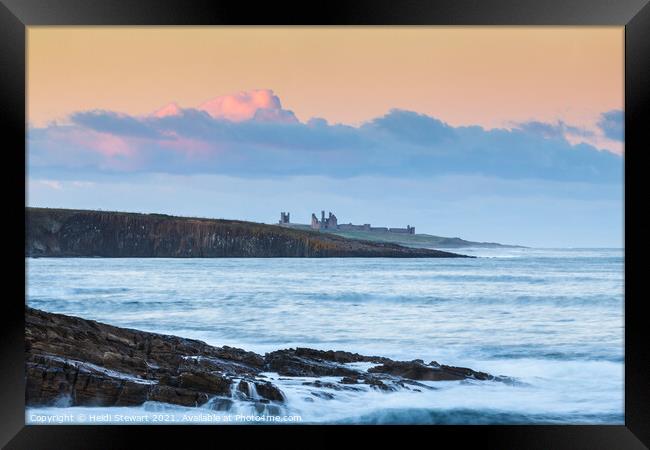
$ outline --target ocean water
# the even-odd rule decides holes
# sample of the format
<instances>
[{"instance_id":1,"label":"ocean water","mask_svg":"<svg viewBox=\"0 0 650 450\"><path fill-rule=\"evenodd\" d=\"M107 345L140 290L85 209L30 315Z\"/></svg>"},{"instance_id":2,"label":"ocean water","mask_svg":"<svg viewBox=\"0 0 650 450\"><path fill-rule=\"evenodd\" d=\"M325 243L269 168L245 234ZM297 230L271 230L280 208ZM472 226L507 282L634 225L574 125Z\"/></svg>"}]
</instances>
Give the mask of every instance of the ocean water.
<instances>
[{"instance_id":1,"label":"ocean water","mask_svg":"<svg viewBox=\"0 0 650 450\"><path fill-rule=\"evenodd\" d=\"M289 259L152 259L49 258L27 259L27 303L35 308L97 320L114 325L199 339L216 346L229 345L260 353L296 346L350 351L402 360L423 359L513 377L518 381L510 384L485 381L428 383L437 389L423 392L403 391L387 393L369 389L358 392L335 392L335 399L311 399L304 379L276 380L288 400L282 412L286 423L400 423L489 424L500 423L623 424L624 414L624 346L623 249L464 249L459 252L479 256L474 259L393 259L389 258ZM215 417L213 410L151 403L133 408L48 407L28 409L26 423L87 423L89 416L115 423L118 416L126 424L130 416L134 423L225 423L230 419ZM243 422L265 422L243 403L229 413L249 418Z\"/></svg>"}]
</instances>

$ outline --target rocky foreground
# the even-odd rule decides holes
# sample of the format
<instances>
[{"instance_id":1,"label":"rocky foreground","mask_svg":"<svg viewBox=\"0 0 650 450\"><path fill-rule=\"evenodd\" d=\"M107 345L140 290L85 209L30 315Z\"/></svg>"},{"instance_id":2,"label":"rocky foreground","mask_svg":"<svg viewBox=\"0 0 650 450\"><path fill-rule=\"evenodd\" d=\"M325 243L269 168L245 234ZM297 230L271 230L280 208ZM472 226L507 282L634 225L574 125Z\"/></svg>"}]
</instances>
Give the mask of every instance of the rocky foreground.
<instances>
[{"instance_id":1,"label":"rocky foreground","mask_svg":"<svg viewBox=\"0 0 650 450\"><path fill-rule=\"evenodd\" d=\"M25 211L26 231L25 256L38 257L152 257L183 258L202 257L207 258L230 257L380 257L413 258L465 257L459 254L429 249L405 247L397 244L357 240L311 230L300 230L271 225L241 221L170 216L161 214L145 214L83 210L36 208L27 207Z\"/></svg>"},{"instance_id":2,"label":"rocky foreground","mask_svg":"<svg viewBox=\"0 0 650 450\"><path fill-rule=\"evenodd\" d=\"M313 388L310 395L323 399L332 398L331 390L358 390L361 385L384 391L403 389L420 390L432 388L420 381L463 380L467 379L505 381L499 377L465 368L442 365L434 361L427 364L421 360L395 361L386 358L339 351L324 351L302 348L280 350L262 355L231 347L213 347L201 341L122 328L76 317L50 313L26 307L25 313L26 335L26 404L30 406L53 405L80 406L129 406L155 401L186 406L202 406L227 412L235 401L251 402L259 412L276 410L286 402L284 393L263 374L273 372L285 377L338 377L336 382L316 380L302 382ZM348 363L373 363L366 371Z\"/></svg>"}]
</instances>

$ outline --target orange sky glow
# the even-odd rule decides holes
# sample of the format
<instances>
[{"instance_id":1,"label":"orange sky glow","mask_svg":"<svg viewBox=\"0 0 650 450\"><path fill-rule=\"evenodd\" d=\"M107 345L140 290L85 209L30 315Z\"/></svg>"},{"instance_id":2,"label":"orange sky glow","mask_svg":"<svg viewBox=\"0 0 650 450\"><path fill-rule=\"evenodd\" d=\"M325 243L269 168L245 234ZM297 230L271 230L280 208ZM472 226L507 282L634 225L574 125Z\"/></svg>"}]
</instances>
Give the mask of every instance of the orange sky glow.
<instances>
[{"instance_id":1,"label":"orange sky glow","mask_svg":"<svg viewBox=\"0 0 650 450\"><path fill-rule=\"evenodd\" d=\"M28 27L27 48L28 123L40 127L52 121L63 121L73 111L103 109L136 115L149 114L174 101L182 108L195 107L213 98L251 89L272 89L286 109L292 110L301 122L320 116L332 123L360 124L397 107L430 115L453 125L480 125L487 128L504 127L530 120L549 122L562 121L575 126L593 129L601 113L624 106L624 27L151 27ZM600 136L595 144L620 153L618 144Z\"/></svg>"}]
</instances>

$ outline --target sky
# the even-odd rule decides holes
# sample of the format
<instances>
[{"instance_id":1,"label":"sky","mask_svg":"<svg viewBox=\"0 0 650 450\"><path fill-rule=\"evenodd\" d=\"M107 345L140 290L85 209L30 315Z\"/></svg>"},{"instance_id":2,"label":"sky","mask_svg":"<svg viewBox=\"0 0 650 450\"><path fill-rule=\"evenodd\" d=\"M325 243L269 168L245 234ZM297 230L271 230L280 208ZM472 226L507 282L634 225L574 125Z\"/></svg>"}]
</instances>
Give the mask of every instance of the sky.
<instances>
[{"instance_id":1,"label":"sky","mask_svg":"<svg viewBox=\"0 0 650 450\"><path fill-rule=\"evenodd\" d=\"M544 247L623 247L623 180L624 136L623 27L128 27L29 27L27 35L27 204L38 206L168 213L275 223L281 210L291 212L292 221L308 223L312 212L333 211L341 222L400 227L413 225L418 233Z\"/></svg>"}]
</instances>

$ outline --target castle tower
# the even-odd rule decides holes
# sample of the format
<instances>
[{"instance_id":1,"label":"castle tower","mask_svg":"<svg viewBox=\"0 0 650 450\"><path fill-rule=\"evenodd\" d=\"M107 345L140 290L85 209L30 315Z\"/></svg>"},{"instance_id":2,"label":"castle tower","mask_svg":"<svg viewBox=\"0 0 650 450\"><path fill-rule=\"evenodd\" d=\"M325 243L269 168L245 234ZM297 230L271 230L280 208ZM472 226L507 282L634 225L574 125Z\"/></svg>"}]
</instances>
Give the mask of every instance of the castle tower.
<instances>
[{"instance_id":1,"label":"castle tower","mask_svg":"<svg viewBox=\"0 0 650 450\"><path fill-rule=\"evenodd\" d=\"M328 227L329 228L333 229L337 229L338 227L337 219L336 215L335 215L330 212L329 211L329 215L327 223Z\"/></svg>"},{"instance_id":2,"label":"castle tower","mask_svg":"<svg viewBox=\"0 0 650 450\"><path fill-rule=\"evenodd\" d=\"M317 230L321 229L320 228L320 225L317 216L313 213L312 212L311 221L311 228Z\"/></svg>"}]
</instances>

